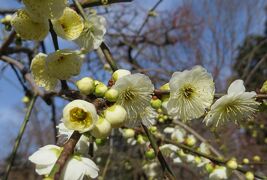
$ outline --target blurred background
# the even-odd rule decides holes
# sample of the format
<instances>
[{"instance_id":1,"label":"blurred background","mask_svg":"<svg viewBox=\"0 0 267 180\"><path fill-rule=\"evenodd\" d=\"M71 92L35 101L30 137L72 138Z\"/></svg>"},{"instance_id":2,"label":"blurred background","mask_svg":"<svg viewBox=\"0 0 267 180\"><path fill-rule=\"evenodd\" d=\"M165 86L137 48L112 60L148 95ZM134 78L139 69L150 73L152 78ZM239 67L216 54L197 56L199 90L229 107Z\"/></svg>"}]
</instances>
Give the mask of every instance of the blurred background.
<instances>
[{"instance_id":1,"label":"blurred background","mask_svg":"<svg viewBox=\"0 0 267 180\"><path fill-rule=\"evenodd\" d=\"M202 65L213 75L216 85L216 92L225 92L230 82L239 78L243 79L247 89L258 92L267 76L267 61L264 57L267 51L267 2L263 0L148 0L135 0L128 3L120 3L102 7L88 8L89 11L97 10L98 13L106 17L108 25L105 41L120 67L136 72L141 72L149 75L154 84L158 87L168 82L173 72L190 68L195 65ZM215 132L210 131L201 121L194 121L189 124L217 148L228 158L236 156L241 162L243 158L251 158L255 155L261 156L263 162L266 162L267 138L267 124L266 111L258 114L254 121L238 126L232 124L221 128ZM37 179L33 166L27 159L30 154L42 146L55 143L55 136L54 121L59 122L62 114L62 108L67 102L60 99L55 99L56 114L51 113L52 108L39 99L31 117L29 124L23 138L10 179ZM25 113L25 105L22 100L25 94L11 66L0 61L0 177L3 172L17 134ZM116 153L112 158L110 168L107 173L108 179L142 179L141 161L135 159L143 159L139 149L129 147L119 135L114 142ZM72 79L74 81L85 75L107 82L110 77L109 68L99 53L95 51L87 55L81 75ZM18 38L17 44L13 43L9 50L18 49L16 54L9 55L22 62L28 68L31 60L36 52L30 50L38 44L27 41L20 42ZM179 179L203 179L207 177L199 173L197 168L183 164L178 166L174 164L175 172L183 172ZM24 6L17 0L1 0L0 7L0 18ZM95 159L101 156L103 159L98 159L100 168L105 162L108 150L104 144L96 154ZM77 46L73 43L60 39L60 48L68 48L77 49ZM267 172L267 163L259 163L252 166L255 171ZM43 41L48 53L53 51L53 46L50 35ZM4 25L0 25L0 41L3 42L10 32L5 30Z\"/></svg>"}]
</instances>

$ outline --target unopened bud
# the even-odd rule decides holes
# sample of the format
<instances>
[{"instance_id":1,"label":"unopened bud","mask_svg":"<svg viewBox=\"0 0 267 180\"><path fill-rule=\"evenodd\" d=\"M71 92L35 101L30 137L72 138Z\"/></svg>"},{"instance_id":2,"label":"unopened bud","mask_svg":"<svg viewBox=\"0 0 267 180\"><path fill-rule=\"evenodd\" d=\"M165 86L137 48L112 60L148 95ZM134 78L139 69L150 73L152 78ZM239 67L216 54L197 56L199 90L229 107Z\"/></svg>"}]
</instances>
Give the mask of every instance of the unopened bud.
<instances>
[{"instance_id":1,"label":"unopened bud","mask_svg":"<svg viewBox=\"0 0 267 180\"><path fill-rule=\"evenodd\" d=\"M117 105L116 104L106 109L104 113L105 115L105 119L111 124L112 128L117 128L121 127L124 123L126 119L127 115L127 114L126 110L122 107L123 106Z\"/></svg>"},{"instance_id":2,"label":"unopened bud","mask_svg":"<svg viewBox=\"0 0 267 180\"><path fill-rule=\"evenodd\" d=\"M127 128L129 129L124 129L123 137L126 138L133 138L135 134L135 131L133 129Z\"/></svg>"},{"instance_id":3,"label":"unopened bud","mask_svg":"<svg viewBox=\"0 0 267 180\"><path fill-rule=\"evenodd\" d=\"M156 109L160 108L162 104L161 100L159 99L151 99L150 103L153 108Z\"/></svg>"},{"instance_id":4,"label":"unopened bud","mask_svg":"<svg viewBox=\"0 0 267 180\"><path fill-rule=\"evenodd\" d=\"M238 165L237 161L235 160L237 159L232 159L227 162L227 167L234 170L235 169L237 169Z\"/></svg>"},{"instance_id":5,"label":"unopened bud","mask_svg":"<svg viewBox=\"0 0 267 180\"><path fill-rule=\"evenodd\" d=\"M246 179L247 180L253 180L254 178L254 174L252 172L248 171L248 173L247 171L245 175Z\"/></svg>"},{"instance_id":6,"label":"unopened bud","mask_svg":"<svg viewBox=\"0 0 267 180\"><path fill-rule=\"evenodd\" d=\"M191 146L195 145L196 141L196 138L192 135L188 135L188 136L185 140L185 144L189 146Z\"/></svg>"},{"instance_id":7,"label":"unopened bud","mask_svg":"<svg viewBox=\"0 0 267 180\"><path fill-rule=\"evenodd\" d=\"M102 117L99 117L97 122L96 123L94 128L92 129L91 134L96 138L105 138L110 135L111 130L112 128L111 129L111 124L107 120Z\"/></svg>"},{"instance_id":8,"label":"unopened bud","mask_svg":"<svg viewBox=\"0 0 267 180\"><path fill-rule=\"evenodd\" d=\"M106 99L110 102L116 102L117 98L118 98L119 92L115 89L110 89L106 91L105 95L105 99Z\"/></svg>"},{"instance_id":9,"label":"unopened bud","mask_svg":"<svg viewBox=\"0 0 267 180\"><path fill-rule=\"evenodd\" d=\"M76 85L80 92L85 95L88 95L94 92L95 88L94 80L93 79L88 77L85 77L80 80L76 82Z\"/></svg>"},{"instance_id":10,"label":"unopened bud","mask_svg":"<svg viewBox=\"0 0 267 180\"><path fill-rule=\"evenodd\" d=\"M124 69L121 69L117 70L113 73L112 77L114 81L116 81L120 78L127 75L130 75L132 73L129 71Z\"/></svg>"},{"instance_id":11,"label":"unopened bud","mask_svg":"<svg viewBox=\"0 0 267 180\"><path fill-rule=\"evenodd\" d=\"M156 155L155 154L154 150L151 148L149 149L145 152L145 157L151 160L152 159L154 159Z\"/></svg>"},{"instance_id":12,"label":"unopened bud","mask_svg":"<svg viewBox=\"0 0 267 180\"><path fill-rule=\"evenodd\" d=\"M95 90L94 92L95 96L100 97L104 97L105 94L108 89L107 86L102 83L98 83L100 84L96 85Z\"/></svg>"}]
</instances>

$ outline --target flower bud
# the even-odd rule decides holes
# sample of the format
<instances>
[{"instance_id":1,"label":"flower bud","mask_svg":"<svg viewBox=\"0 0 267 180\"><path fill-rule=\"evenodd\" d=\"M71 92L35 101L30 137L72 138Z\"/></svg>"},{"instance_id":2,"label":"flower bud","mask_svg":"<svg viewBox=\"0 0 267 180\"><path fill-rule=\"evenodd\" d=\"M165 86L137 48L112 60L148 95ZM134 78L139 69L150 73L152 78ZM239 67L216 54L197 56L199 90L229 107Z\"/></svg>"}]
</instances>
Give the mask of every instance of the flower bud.
<instances>
[{"instance_id":1,"label":"flower bud","mask_svg":"<svg viewBox=\"0 0 267 180\"><path fill-rule=\"evenodd\" d=\"M124 129L123 136L125 138L133 138L135 134L135 131L133 129L127 128L129 129Z\"/></svg>"},{"instance_id":2,"label":"flower bud","mask_svg":"<svg viewBox=\"0 0 267 180\"><path fill-rule=\"evenodd\" d=\"M228 161L227 164L226 164L229 169L233 169L233 170L237 168L238 167L238 163L237 163L236 159L232 159Z\"/></svg>"},{"instance_id":3,"label":"flower bud","mask_svg":"<svg viewBox=\"0 0 267 180\"><path fill-rule=\"evenodd\" d=\"M185 144L189 146L191 146L195 145L196 141L195 137L192 135L188 135L188 136L185 140Z\"/></svg>"},{"instance_id":4,"label":"flower bud","mask_svg":"<svg viewBox=\"0 0 267 180\"><path fill-rule=\"evenodd\" d=\"M145 157L151 160L152 159L154 159L156 155L155 154L154 150L151 148L149 149L145 152Z\"/></svg>"},{"instance_id":5,"label":"flower bud","mask_svg":"<svg viewBox=\"0 0 267 180\"><path fill-rule=\"evenodd\" d=\"M120 70L116 70L113 74L112 77L114 81L116 81L120 78L127 75L131 74L131 72L127 70L123 69L118 69Z\"/></svg>"},{"instance_id":6,"label":"flower bud","mask_svg":"<svg viewBox=\"0 0 267 180\"><path fill-rule=\"evenodd\" d=\"M162 104L161 100L159 99L151 99L150 103L153 108L156 109L160 108Z\"/></svg>"},{"instance_id":7,"label":"flower bud","mask_svg":"<svg viewBox=\"0 0 267 180\"><path fill-rule=\"evenodd\" d=\"M104 140L106 139L102 139L98 138L95 140L96 145L100 146L104 145L106 141Z\"/></svg>"},{"instance_id":8,"label":"flower bud","mask_svg":"<svg viewBox=\"0 0 267 180\"><path fill-rule=\"evenodd\" d=\"M168 91L170 90L169 83L167 83L165 84L159 88L161 89L159 90ZM169 94L165 94L167 95L163 95L161 98L162 101L164 102L168 101L168 100L170 96Z\"/></svg>"},{"instance_id":9,"label":"flower bud","mask_svg":"<svg viewBox=\"0 0 267 180\"><path fill-rule=\"evenodd\" d=\"M117 105L116 104L106 109L104 113L105 115L105 119L111 124L112 128L117 128L121 127L124 123L126 119L127 115L127 114L126 110L122 107L123 106Z\"/></svg>"},{"instance_id":10,"label":"flower bud","mask_svg":"<svg viewBox=\"0 0 267 180\"><path fill-rule=\"evenodd\" d=\"M145 144L147 142L144 140L144 136L143 136L139 134L137 137L137 142L140 144Z\"/></svg>"},{"instance_id":11,"label":"flower bud","mask_svg":"<svg viewBox=\"0 0 267 180\"><path fill-rule=\"evenodd\" d=\"M157 127L156 126L153 126L149 127L150 132L152 133L156 133L157 131Z\"/></svg>"},{"instance_id":12,"label":"flower bud","mask_svg":"<svg viewBox=\"0 0 267 180\"><path fill-rule=\"evenodd\" d=\"M94 81L93 79L88 77L85 77L80 80L76 82L76 85L80 92L85 95L88 95L94 92L95 88Z\"/></svg>"},{"instance_id":13,"label":"flower bud","mask_svg":"<svg viewBox=\"0 0 267 180\"><path fill-rule=\"evenodd\" d=\"M260 90L261 93L267 93L267 80L266 80Z\"/></svg>"},{"instance_id":14,"label":"flower bud","mask_svg":"<svg viewBox=\"0 0 267 180\"><path fill-rule=\"evenodd\" d=\"M211 163L207 163L205 166L205 170L209 173L211 173L214 169L213 164Z\"/></svg>"},{"instance_id":15,"label":"flower bud","mask_svg":"<svg viewBox=\"0 0 267 180\"><path fill-rule=\"evenodd\" d=\"M102 83L98 83L100 84L96 85L95 92L94 91L95 96L99 97L103 97L108 89L107 86Z\"/></svg>"},{"instance_id":16,"label":"flower bud","mask_svg":"<svg viewBox=\"0 0 267 180\"><path fill-rule=\"evenodd\" d=\"M26 104L30 102L30 98L27 96L25 96L22 98L22 102Z\"/></svg>"},{"instance_id":17,"label":"flower bud","mask_svg":"<svg viewBox=\"0 0 267 180\"><path fill-rule=\"evenodd\" d=\"M245 158L243 160L244 165L245 164L249 164L249 159Z\"/></svg>"},{"instance_id":18,"label":"flower bud","mask_svg":"<svg viewBox=\"0 0 267 180\"><path fill-rule=\"evenodd\" d=\"M254 174L251 172L249 171L245 174L246 180L253 180L254 178Z\"/></svg>"},{"instance_id":19,"label":"flower bud","mask_svg":"<svg viewBox=\"0 0 267 180\"><path fill-rule=\"evenodd\" d=\"M260 156L256 155L253 157L253 161L258 162L262 161L261 160Z\"/></svg>"},{"instance_id":20,"label":"flower bud","mask_svg":"<svg viewBox=\"0 0 267 180\"><path fill-rule=\"evenodd\" d=\"M111 129L111 124L105 119L103 117L99 117L97 122L96 123L94 128L92 129L91 134L96 138L105 138L110 135L111 130L112 128Z\"/></svg>"},{"instance_id":21,"label":"flower bud","mask_svg":"<svg viewBox=\"0 0 267 180\"><path fill-rule=\"evenodd\" d=\"M106 91L105 95L105 99L106 99L110 102L116 102L117 98L118 98L119 92L115 89L110 89Z\"/></svg>"}]
</instances>

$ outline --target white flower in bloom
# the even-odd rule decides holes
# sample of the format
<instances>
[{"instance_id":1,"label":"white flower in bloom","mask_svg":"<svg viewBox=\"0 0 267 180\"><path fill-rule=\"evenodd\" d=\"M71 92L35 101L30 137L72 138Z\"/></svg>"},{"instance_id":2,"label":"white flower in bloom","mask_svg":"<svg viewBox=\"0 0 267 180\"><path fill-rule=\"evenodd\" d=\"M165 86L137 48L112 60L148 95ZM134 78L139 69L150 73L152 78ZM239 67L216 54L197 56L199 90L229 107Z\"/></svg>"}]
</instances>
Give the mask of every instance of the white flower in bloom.
<instances>
[{"instance_id":1,"label":"white flower in bloom","mask_svg":"<svg viewBox=\"0 0 267 180\"><path fill-rule=\"evenodd\" d=\"M82 17L75 11L73 9L66 7L63 14L59 19L56 19L52 20L53 28L58 36L59 36L64 39L71 40L73 40L79 37L82 31L83 31L84 25Z\"/></svg>"},{"instance_id":2,"label":"white flower in bloom","mask_svg":"<svg viewBox=\"0 0 267 180\"><path fill-rule=\"evenodd\" d=\"M205 113L206 109L210 107L213 101L215 89L213 79L211 75L204 68L200 66L196 66L191 70L186 70L182 72L175 72L172 76L169 83L170 89L170 98L167 105L168 113L175 118L181 119L182 121L190 120L201 117Z\"/></svg>"},{"instance_id":3,"label":"white flower in bloom","mask_svg":"<svg viewBox=\"0 0 267 180\"><path fill-rule=\"evenodd\" d=\"M59 50L55 52L48 55L46 59L46 66L48 73L53 77L62 80L66 80L70 78L72 76L78 75L80 72L81 67L83 60L83 58L77 53L79 52L69 50L67 49L62 49L64 50Z\"/></svg>"},{"instance_id":4,"label":"white flower in bloom","mask_svg":"<svg viewBox=\"0 0 267 180\"><path fill-rule=\"evenodd\" d=\"M62 16L64 10L67 5L67 0L23 0L23 2L26 7L27 12L28 12L33 19L38 22L39 21L48 21L48 19L56 19Z\"/></svg>"},{"instance_id":5,"label":"white flower in bloom","mask_svg":"<svg viewBox=\"0 0 267 180\"><path fill-rule=\"evenodd\" d=\"M47 90L53 90L56 86L59 81L57 80L66 80L70 78L72 76L79 74L80 70L83 60L80 55L76 52L65 49L66 50L60 50L48 55L41 53L37 54L32 61L31 66L31 70L35 81L37 85L43 87Z\"/></svg>"},{"instance_id":6,"label":"white flower in bloom","mask_svg":"<svg viewBox=\"0 0 267 180\"><path fill-rule=\"evenodd\" d=\"M58 158L61 152L61 148L55 145L47 145L41 148L30 156L29 159L32 163L36 164L36 173L38 173L40 175L45 175L49 174Z\"/></svg>"},{"instance_id":7,"label":"white flower in bloom","mask_svg":"<svg viewBox=\"0 0 267 180\"><path fill-rule=\"evenodd\" d=\"M104 36L106 32L106 21L104 17L102 16L94 15L90 15L84 23L84 27L83 31L79 37L73 41L76 43L87 52L98 48L103 41L104 40Z\"/></svg>"},{"instance_id":8,"label":"white flower in bloom","mask_svg":"<svg viewBox=\"0 0 267 180\"><path fill-rule=\"evenodd\" d=\"M11 20L11 24L16 32L22 39L31 40L41 41L44 40L47 35L49 31L49 26L48 21L36 22L35 23L24 9L20 9L22 10L18 10L12 18Z\"/></svg>"},{"instance_id":9,"label":"white flower in bloom","mask_svg":"<svg viewBox=\"0 0 267 180\"><path fill-rule=\"evenodd\" d=\"M204 120L208 126L210 124L217 126L221 123L223 123L229 121L233 121L236 123L242 120L248 119L252 119L254 115L254 114L257 110L259 103L255 101L255 98L256 94L254 91L250 92L245 92L245 88L242 80L237 80L233 82L232 82L228 89L227 95L222 96L222 97L215 102L211 107L211 109L206 116Z\"/></svg>"},{"instance_id":10,"label":"white flower in bloom","mask_svg":"<svg viewBox=\"0 0 267 180\"><path fill-rule=\"evenodd\" d=\"M46 69L46 61L47 55L42 53L38 53L33 59L31 63L31 70L35 83L39 86L43 87L47 90L53 90L56 86L58 82L58 79L53 77L49 75Z\"/></svg>"},{"instance_id":11,"label":"white flower in bloom","mask_svg":"<svg viewBox=\"0 0 267 180\"><path fill-rule=\"evenodd\" d=\"M152 178L158 176L158 173L156 168L160 165L159 164L155 162L151 162L153 163L145 164L143 167L143 169L145 173L149 178L150 179L154 179Z\"/></svg>"},{"instance_id":12,"label":"white flower in bloom","mask_svg":"<svg viewBox=\"0 0 267 180\"><path fill-rule=\"evenodd\" d=\"M83 157L79 156L73 156L73 157L69 159L66 166L64 167L62 175L62 179L65 180L83 180L84 178L84 176L92 178L97 178L99 169L93 161L88 158Z\"/></svg>"},{"instance_id":13,"label":"white flower in bloom","mask_svg":"<svg viewBox=\"0 0 267 180\"><path fill-rule=\"evenodd\" d=\"M75 151L84 155L88 154L89 148L89 138L86 136L84 135L83 134L77 143L75 147ZM59 139L61 138L65 141L61 143L65 143L71 136L74 131L75 130L70 130L67 128L66 127L63 123L61 123L57 126L58 130L58 133ZM95 144L94 147L96 147Z\"/></svg>"},{"instance_id":14,"label":"white flower in bloom","mask_svg":"<svg viewBox=\"0 0 267 180\"><path fill-rule=\"evenodd\" d=\"M81 133L87 132L93 128L94 128L96 122L98 118L96 110L94 105L86 101L82 100L74 100L65 106L63 110L63 122L66 127L71 130L75 130L80 132Z\"/></svg>"},{"instance_id":15,"label":"white flower in bloom","mask_svg":"<svg viewBox=\"0 0 267 180\"><path fill-rule=\"evenodd\" d=\"M228 179L227 172L227 171L226 167L220 166L218 167L216 167L209 176L209 179L213 180L217 180Z\"/></svg>"},{"instance_id":16,"label":"white flower in bloom","mask_svg":"<svg viewBox=\"0 0 267 180\"><path fill-rule=\"evenodd\" d=\"M172 158L174 163L178 164L182 162L181 158L178 156L178 152L179 148L176 146L172 144L165 144L159 147L159 148L165 157L166 156Z\"/></svg>"},{"instance_id":17,"label":"white flower in bloom","mask_svg":"<svg viewBox=\"0 0 267 180\"><path fill-rule=\"evenodd\" d=\"M119 95L116 103L124 107L127 113L126 127L127 126L128 126L132 127L136 125L140 119L140 113L144 111L148 106L150 106L151 95L154 91L154 87L150 79L145 75L138 73L136 74L132 74L124 76L118 79L115 84L112 88L116 89L119 93Z\"/></svg>"},{"instance_id":18,"label":"white flower in bloom","mask_svg":"<svg viewBox=\"0 0 267 180\"><path fill-rule=\"evenodd\" d=\"M69 158L65 165L60 179L65 180L82 180L85 176L93 178L95 178L98 176L98 172L99 170L95 163L91 160L80 156L74 155ZM48 175L52 169L58 158L61 152L61 148L57 146L53 145L48 145L41 148L30 156L29 159L32 163L36 164L36 172L40 175Z\"/></svg>"},{"instance_id":19,"label":"white flower in bloom","mask_svg":"<svg viewBox=\"0 0 267 180\"><path fill-rule=\"evenodd\" d=\"M180 143L184 142L186 134L186 131L183 129L177 126L178 127L173 128L171 127L167 127L164 129L164 133L171 134L171 139L178 142L179 143Z\"/></svg>"}]
</instances>

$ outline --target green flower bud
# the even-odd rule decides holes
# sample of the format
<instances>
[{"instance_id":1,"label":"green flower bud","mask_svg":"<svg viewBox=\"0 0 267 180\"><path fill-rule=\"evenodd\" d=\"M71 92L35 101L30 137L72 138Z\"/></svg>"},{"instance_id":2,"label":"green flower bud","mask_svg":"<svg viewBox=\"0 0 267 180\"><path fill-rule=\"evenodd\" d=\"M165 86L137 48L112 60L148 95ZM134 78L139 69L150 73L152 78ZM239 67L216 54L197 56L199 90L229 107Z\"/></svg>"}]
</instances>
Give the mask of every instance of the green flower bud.
<instances>
[{"instance_id":1,"label":"green flower bud","mask_svg":"<svg viewBox=\"0 0 267 180\"><path fill-rule=\"evenodd\" d=\"M154 159L156 155L155 154L154 150L151 148L145 152L145 157L151 160L152 159Z\"/></svg>"},{"instance_id":2,"label":"green flower bud","mask_svg":"<svg viewBox=\"0 0 267 180\"><path fill-rule=\"evenodd\" d=\"M95 96L100 97L104 97L105 94L108 89L107 86L102 83L98 83L100 84L96 85L95 92L94 91Z\"/></svg>"},{"instance_id":3,"label":"green flower bud","mask_svg":"<svg viewBox=\"0 0 267 180\"><path fill-rule=\"evenodd\" d=\"M189 146L191 146L195 145L196 141L196 138L192 135L188 135L188 136L185 140L185 144Z\"/></svg>"},{"instance_id":4,"label":"green flower bud","mask_svg":"<svg viewBox=\"0 0 267 180\"><path fill-rule=\"evenodd\" d=\"M201 163L202 161L200 157L199 156L195 156L194 160L197 165Z\"/></svg>"},{"instance_id":5,"label":"green flower bud","mask_svg":"<svg viewBox=\"0 0 267 180\"><path fill-rule=\"evenodd\" d=\"M95 88L94 80L92 78L88 77L85 77L76 82L76 85L79 90L82 94L87 95L92 94L94 92Z\"/></svg>"},{"instance_id":6,"label":"green flower bud","mask_svg":"<svg viewBox=\"0 0 267 180\"><path fill-rule=\"evenodd\" d=\"M149 127L149 129L151 133L155 133L157 131L157 127L156 126L153 126Z\"/></svg>"},{"instance_id":7,"label":"green flower bud","mask_svg":"<svg viewBox=\"0 0 267 180\"><path fill-rule=\"evenodd\" d=\"M137 142L140 144L145 144L146 142L143 136L139 134L137 137Z\"/></svg>"},{"instance_id":8,"label":"green flower bud","mask_svg":"<svg viewBox=\"0 0 267 180\"><path fill-rule=\"evenodd\" d=\"M238 163L237 163L236 159L232 159L228 161L227 164L226 164L229 169L233 169L233 170L237 168L238 167Z\"/></svg>"},{"instance_id":9,"label":"green flower bud","mask_svg":"<svg viewBox=\"0 0 267 180\"><path fill-rule=\"evenodd\" d=\"M106 121L107 120L111 124L112 128L117 128L121 127L124 123L126 119L127 115L127 114L126 110L122 107L123 106L117 105L116 104L106 109L104 113Z\"/></svg>"},{"instance_id":10,"label":"green flower bud","mask_svg":"<svg viewBox=\"0 0 267 180\"><path fill-rule=\"evenodd\" d=\"M135 131L133 129L127 128L129 129L124 129L123 137L126 138L133 138L135 134Z\"/></svg>"},{"instance_id":11,"label":"green flower bud","mask_svg":"<svg viewBox=\"0 0 267 180\"><path fill-rule=\"evenodd\" d=\"M105 144L106 140L105 139L101 139L97 138L95 141L96 145L101 146Z\"/></svg>"},{"instance_id":12,"label":"green flower bud","mask_svg":"<svg viewBox=\"0 0 267 180\"><path fill-rule=\"evenodd\" d=\"M211 173L214 169L213 164L209 163L205 164L205 170L209 173Z\"/></svg>"},{"instance_id":13,"label":"green flower bud","mask_svg":"<svg viewBox=\"0 0 267 180\"><path fill-rule=\"evenodd\" d=\"M169 83L167 83L165 84L159 88L161 89L159 90L168 91L170 90ZM164 94L161 98L161 99L163 102L168 101L168 100L170 96L171 95L167 94L165 96Z\"/></svg>"},{"instance_id":14,"label":"green flower bud","mask_svg":"<svg viewBox=\"0 0 267 180\"><path fill-rule=\"evenodd\" d=\"M254 178L254 174L251 172L249 171L245 174L246 180L253 180Z\"/></svg>"},{"instance_id":15,"label":"green flower bud","mask_svg":"<svg viewBox=\"0 0 267 180\"><path fill-rule=\"evenodd\" d=\"M102 117L99 117L97 122L96 123L94 128L92 129L91 134L96 138L105 138L109 136L112 128L111 129L111 124L107 120Z\"/></svg>"},{"instance_id":16,"label":"green flower bud","mask_svg":"<svg viewBox=\"0 0 267 180\"><path fill-rule=\"evenodd\" d=\"M116 102L117 98L118 98L119 92L115 89L110 89L106 91L105 95L105 99L106 99L110 102Z\"/></svg>"},{"instance_id":17,"label":"green flower bud","mask_svg":"<svg viewBox=\"0 0 267 180\"><path fill-rule=\"evenodd\" d=\"M123 69L118 69L120 70L116 70L112 75L112 79L115 81L116 81L120 78L127 75L130 75L132 73L130 71Z\"/></svg>"},{"instance_id":18,"label":"green flower bud","mask_svg":"<svg viewBox=\"0 0 267 180\"><path fill-rule=\"evenodd\" d=\"M150 103L153 108L156 109L160 108L162 104L161 100L159 99L151 99Z\"/></svg>"}]
</instances>

